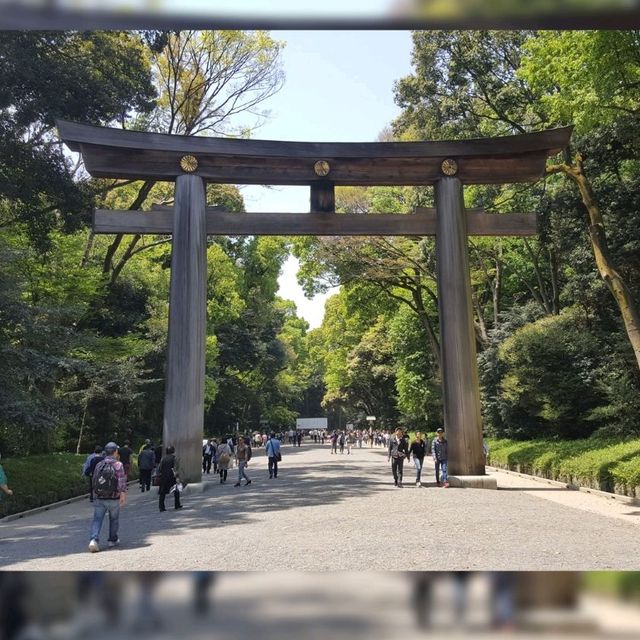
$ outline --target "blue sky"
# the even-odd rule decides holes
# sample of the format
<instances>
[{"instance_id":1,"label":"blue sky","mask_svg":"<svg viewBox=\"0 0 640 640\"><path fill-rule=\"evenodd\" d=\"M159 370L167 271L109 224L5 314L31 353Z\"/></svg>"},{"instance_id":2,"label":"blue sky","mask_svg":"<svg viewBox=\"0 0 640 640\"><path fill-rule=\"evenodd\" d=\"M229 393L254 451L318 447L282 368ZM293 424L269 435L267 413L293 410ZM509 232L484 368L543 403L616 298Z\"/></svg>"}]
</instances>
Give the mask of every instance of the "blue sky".
<instances>
[{"instance_id":1,"label":"blue sky","mask_svg":"<svg viewBox=\"0 0 640 640\"><path fill-rule=\"evenodd\" d=\"M254 134L253 138L306 141L374 141L380 133L399 112L393 101L393 82L410 73L411 37L408 31L272 31L272 37L286 42L283 58L286 81L282 90L264 105L271 113L269 121ZM303 212L309 210L309 189L305 187L284 187L270 188L247 186L242 189L247 211L280 211ZM279 280L281 296L295 301L300 314L314 327L319 326L322 320L326 296L318 296L312 301L305 299L295 280L296 264L293 258L285 266Z\"/></svg>"}]
</instances>

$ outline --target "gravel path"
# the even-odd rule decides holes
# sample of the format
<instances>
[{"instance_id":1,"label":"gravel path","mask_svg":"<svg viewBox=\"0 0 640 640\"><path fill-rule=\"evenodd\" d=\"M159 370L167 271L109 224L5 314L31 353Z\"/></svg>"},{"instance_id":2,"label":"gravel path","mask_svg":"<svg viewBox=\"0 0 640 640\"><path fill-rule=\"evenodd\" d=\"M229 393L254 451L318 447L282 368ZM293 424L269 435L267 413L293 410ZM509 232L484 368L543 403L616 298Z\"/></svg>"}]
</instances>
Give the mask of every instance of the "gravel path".
<instances>
[{"instance_id":1,"label":"gravel path","mask_svg":"<svg viewBox=\"0 0 640 640\"><path fill-rule=\"evenodd\" d=\"M205 492L184 495L184 510L158 513L156 492L139 494L137 487L131 487L129 504L121 511L120 547L93 555L86 550L92 511L88 502L76 503L0 525L0 568L31 570L156 570L295 570L299 571L368 570L539 570L640 569L637 542L640 531L640 508L496 472L500 491L490 491L415 487L413 466L406 471L404 489L394 488L383 449L355 449L353 455L329 455L329 447L307 445L300 448L284 447L280 476L269 481L263 452L257 450L248 470L254 481L249 487L233 488L237 471L231 469L228 484L222 486L213 475L206 480ZM431 467L425 470L425 477L431 482L433 475Z\"/></svg>"}]
</instances>

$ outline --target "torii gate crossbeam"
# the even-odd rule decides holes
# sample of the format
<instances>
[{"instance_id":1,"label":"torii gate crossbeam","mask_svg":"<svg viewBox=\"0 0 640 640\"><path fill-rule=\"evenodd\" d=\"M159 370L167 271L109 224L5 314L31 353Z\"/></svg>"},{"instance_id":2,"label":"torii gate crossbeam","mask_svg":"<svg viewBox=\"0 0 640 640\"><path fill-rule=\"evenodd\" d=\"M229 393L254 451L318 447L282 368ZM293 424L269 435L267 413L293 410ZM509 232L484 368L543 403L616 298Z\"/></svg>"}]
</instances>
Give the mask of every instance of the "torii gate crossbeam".
<instances>
[{"instance_id":1,"label":"torii gate crossbeam","mask_svg":"<svg viewBox=\"0 0 640 640\"><path fill-rule=\"evenodd\" d=\"M97 177L176 181L174 211L161 209L147 213L95 211L94 232L173 234L167 367L163 443L176 445L184 479L193 483L201 478L201 445L204 409L204 363L206 328L206 235L369 235L436 236L444 416L450 447L449 471L456 476L483 476L485 471L467 242L467 235L532 235L536 233L535 214L496 215L463 208L463 185L532 182L543 176L547 156L557 153L569 143L571 127L515 136L474 140L403 143L309 143L207 138L143 133L58 121L59 136L72 150L81 152L88 172ZM205 182L240 184L310 185L311 214L230 213L205 206ZM434 185L436 209L421 209L412 214L336 215L333 190L336 185Z\"/></svg>"}]
</instances>

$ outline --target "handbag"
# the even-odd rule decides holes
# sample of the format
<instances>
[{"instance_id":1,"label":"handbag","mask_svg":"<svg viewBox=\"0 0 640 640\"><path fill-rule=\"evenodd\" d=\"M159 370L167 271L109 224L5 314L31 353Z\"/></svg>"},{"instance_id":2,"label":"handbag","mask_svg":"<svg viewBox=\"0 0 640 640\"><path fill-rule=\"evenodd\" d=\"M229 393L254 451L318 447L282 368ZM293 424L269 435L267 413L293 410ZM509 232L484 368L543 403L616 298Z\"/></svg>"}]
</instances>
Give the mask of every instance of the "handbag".
<instances>
[{"instance_id":1,"label":"handbag","mask_svg":"<svg viewBox=\"0 0 640 640\"><path fill-rule=\"evenodd\" d=\"M158 468L156 467L153 471L151 481L152 486L160 486L161 481L161 477Z\"/></svg>"}]
</instances>

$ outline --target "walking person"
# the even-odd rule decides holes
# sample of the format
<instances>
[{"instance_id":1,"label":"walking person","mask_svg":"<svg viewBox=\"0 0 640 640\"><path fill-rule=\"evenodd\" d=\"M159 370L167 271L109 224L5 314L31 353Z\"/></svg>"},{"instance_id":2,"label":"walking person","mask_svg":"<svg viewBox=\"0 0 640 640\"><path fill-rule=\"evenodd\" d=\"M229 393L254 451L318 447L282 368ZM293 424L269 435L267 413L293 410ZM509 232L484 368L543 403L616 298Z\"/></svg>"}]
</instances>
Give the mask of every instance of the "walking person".
<instances>
[{"instance_id":1,"label":"walking person","mask_svg":"<svg viewBox=\"0 0 640 640\"><path fill-rule=\"evenodd\" d=\"M432 442L432 454L435 464L435 473L437 486L447 488L449 487L448 476L448 443L446 439L444 429L440 427L436 431L437 435Z\"/></svg>"},{"instance_id":2,"label":"walking person","mask_svg":"<svg viewBox=\"0 0 640 640\"><path fill-rule=\"evenodd\" d=\"M211 439L203 446L203 461L202 465L203 473L210 474L212 464L212 460L215 452L213 439Z\"/></svg>"},{"instance_id":3,"label":"walking person","mask_svg":"<svg viewBox=\"0 0 640 640\"><path fill-rule=\"evenodd\" d=\"M221 484L225 484L227 480L229 466L231 459L232 451L231 447L225 439L222 439L219 445L218 444L216 455Z\"/></svg>"},{"instance_id":4,"label":"walking person","mask_svg":"<svg viewBox=\"0 0 640 640\"><path fill-rule=\"evenodd\" d=\"M13 496L13 492L8 486L8 480L5 471L0 463L0 489L2 493L10 497ZM1 459L1 453L0 455L0 461Z\"/></svg>"},{"instance_id":5,"label":"walking person","mask_svg":"<svg viewBox=\"0 0 640 640\"><path fill-rule=\"evenodd\" d=\"M347 455L351 455L352 448L354 443L354 437L352 432L351 431L346 434Z\"/></svg>"},{"instance_id":6,"label":"walking person","mask_svg":"<svg viewBox=\"0 0 640 640\"><path fill-rule=\"evenodd\" d=\"M119 460L123 465L127 479L128 481L131 465L131 456L133 452L130 446L129 441L125 441L124 446L119 448L118 452L118 456Z\"/></svg>"},{"instance_id":7,"label":"walking person","mask_svg":"<svg viewBox=\"0 0 640 640\"><path fill-rule=\"evenodd\" d=\"M416 434L416 438L412 444L409 451L410 457L412 457L414 465L416 469L416 486L421 487L421 475L427 450L427 443L423 438L421 432L417 431Z\"/></svg>"},{"instance_id":8,"label":"walking person","mask_svg":"<svg viewBox=\"0 0 640 640\"><path fill-rule=\"evenodd\" d=\"M409 450L407 441L404 437L403 432L401 428L397 428L395 434L389 441L388 456L388 461L391 460L392 464L392 472L395 486L402 488L403 472L403 466L405 458L409 455Z\"/></svg>"},{"instance_id":9,"label":"walking person","mask_svg":"<svg viewBox=\"0 0 640 640\"><path fill-rule=\"evenodd\" d=\"M337 451L338 435L336 431L334 431L331 436L331 454L336 454L337 456Z\"/></svg>"},{"instance_id":10,"label":"walking person","mask_svg":"<svg viewBox=\"0 0 640 640\"><path fill-rule=\"evenodd\" d=\"M110 442L104 447L105 457L96 464L93 475L94 511L89 548L90 552L100 552L99 536L105 515L109 513L109 526L108 547L114 547L120 542L118 537L120 508L126 504L127 481L123 465L117 458L118 447L116 443Z\"/></svg>"},{"instance_id":11,"label":"walking person","mask_svg":"<svg viewBox=\"0 0 640 640\"><path fill-rule=\"evenodd\" d=\"M178 461L175 454L175 447L169 446L166 450L166 455L162 458L159 468L160 477L159 496L159 511L162 512L166 511L165 502L166 495L170 492L173 487L179 482L178 467ZM174 508L177 510L182 508L180 501L180 490L175 486L174 493Z\"/></svg>"},{"instance_id":12,"label":"walking person","mask_svg":"<svg viewBox=\"0 0 640 640\"><path fill-rule=\"evenodd\" d=\"M345 435L342 431L339 436L339 440L338 441L340 449L340 454L344 454L345 439Z\"/></svg>"},{"instance_id":13,"label":"walking person","mask_svg":"<svg viewBox=\"0 0 640 640\"><path fill-rule=\"evenodd\" d=\"M272 433L265 447L265 452L268 457L269 479L277 478L278 472L278 464L281 460L281 442L276 437L274 433Z\"/></svg>"},{"instance_id":14,"label":"walking person","mask_svg":"<svg viewBox=\"0 0 640 640\"><path fill-rule=\"evenodd\" d=\"M155 454L150 443L144 446L138 457L138 464L140 476L140 486L141 492L150 491L152 474L155 467Z\"/></svg>"},{"instance_id":15,"label":"walking person","mask_svg":"<svg viewBox=\"0 0 640 640\"><path fill-rule=\"evenodd\" d=\"M87 456L83 465L82 473L87 478L89 489L89 498L90 502L94 502L93 483L93 474L97 462L103 458L102 454L103 450L102 446L96 445L93 452Z\"/></svg>"},{"instance_id":16,"label":"walking person","mask_svg":"<svg viewBox=\"0 0 640 640\"><path fill-rule=\"evenodd\" d=\"M252 456L251 448L249 444L247 444L244 438L240 438L236 450L236 457L238 468L238 480L234 486L237 487L241 486L241 482L244 477L245 480L245 486L251 484L251 480L246 472L246 468Z\"/></svg>"}]
</instances>

